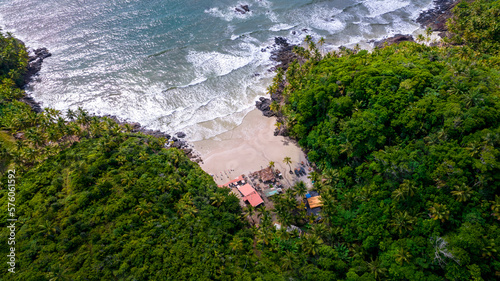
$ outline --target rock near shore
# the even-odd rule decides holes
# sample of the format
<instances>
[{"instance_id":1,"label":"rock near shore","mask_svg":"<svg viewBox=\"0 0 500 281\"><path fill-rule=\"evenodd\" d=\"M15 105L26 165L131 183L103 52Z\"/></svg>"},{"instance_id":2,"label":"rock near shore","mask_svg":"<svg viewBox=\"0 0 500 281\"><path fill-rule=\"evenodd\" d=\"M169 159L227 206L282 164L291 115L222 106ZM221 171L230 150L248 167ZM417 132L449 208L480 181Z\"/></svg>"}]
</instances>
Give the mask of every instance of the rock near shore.
<instances>
[{"instance_id":1,"label":"rock near shore","mask_svg":"<svg viewBox=\"0 0 500 281\"><path fill-rule=\"evenodd\" d=\"M270 108L272 101L271 99L263 97L260 97L258 102L257 100L256 102L256 106L261 112L262 110L263 115L267 117L276 116L275 112L273 112Z\"/></svg>"},{"instance_id":2,"label":"rock near shore","mask_svg":"<svg viewBox=\"0 0 500 281\"><path fill-rule=\"evenodd\" d=\"M382 47L386 45L398 44L402 42L414 42L414 39L412 35L407 35L397 34L392 37L379 41L374 42L374 47Z\"/></svg>"},{"instance_id":3,"label":"rock near shore","mask_svg":"<svg viewBox=\"0 0 500 281\"><path fill-rule=\"evenodd\" d=\"M457 0L434 0L434 8L423 12L420 14L416 21L424 28L430 28L434 31L447 31L446 21L452 16L452 10L459 1Z\"/></svg>"},{"instance_id":4,"label":"rock near shore","mask_svg":"<svg viewBox=\"0 0 500 281\"><path fill-rule=\"evenodd\" d=\"M29 53L27 71L24 76L24 84L28 84L31 80L33 76L34 76L41 70L42 64L44 59L51 56L52 54L46 49L48 48L39 48Z\"/></svg>"}]
</instances>

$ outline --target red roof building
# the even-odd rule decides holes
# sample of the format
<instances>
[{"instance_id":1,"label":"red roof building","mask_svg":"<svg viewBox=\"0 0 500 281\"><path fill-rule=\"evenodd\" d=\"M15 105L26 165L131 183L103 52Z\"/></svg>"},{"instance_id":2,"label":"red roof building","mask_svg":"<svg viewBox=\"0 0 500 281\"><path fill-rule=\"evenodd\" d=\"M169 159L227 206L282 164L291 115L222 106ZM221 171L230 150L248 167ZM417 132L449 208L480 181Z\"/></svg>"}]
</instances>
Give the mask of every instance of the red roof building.
<instances>
[{"instance_id":1,"label":"red roof building","mask_svg":"<svg viewBox=\"0 0 500 281\"><path fill-rule=\"evenodd\" d=\"M263 199L260 196L255 190L255 189L248 184L238 187L238 189L241 193L243 196L241 200L246 201L254 207L256 207L264 203Z\"/></svg>"},{"instance_id":2,"label":"red roof building","mask_svg":"<svg viewBox=\"0 0 500 281\"><path fill-rule=\"evenodd\" d=\"M237 177L237 178L226 183L222 185L218 185L218 187L229 187L230 184L240 182L238 181L242 181L244 180L243 176L241 176Z\"/></svg>"}]
</instances>

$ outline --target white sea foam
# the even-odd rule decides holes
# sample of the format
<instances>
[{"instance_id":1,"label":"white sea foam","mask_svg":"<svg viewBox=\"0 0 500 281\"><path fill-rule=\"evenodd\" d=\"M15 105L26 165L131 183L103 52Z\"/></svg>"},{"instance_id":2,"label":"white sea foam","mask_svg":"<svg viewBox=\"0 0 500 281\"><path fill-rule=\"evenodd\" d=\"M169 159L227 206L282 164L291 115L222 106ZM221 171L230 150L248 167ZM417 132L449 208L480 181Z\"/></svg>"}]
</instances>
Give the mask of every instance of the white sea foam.
<instances>
[{"instance_id":1,"label":"white sea foam","mask_svg":"<svg viewBox=\"0 0 500 281\"><path fill-rule=\"evenodd\" d=\"M190 51L186 58L188 62L192 63L195 69L199 72L205 75L212 75L221 76L226 75L237 69L241 68L251 62L252 57L241 57L215 52L202 52Z\"/></svg>"},{"instance_id":2,"label":"white sea foam","mask_svg":"<svg viewBox=\"0 0 500 281\"><path fill-rule=\"evenodd\" d=\"M392 12L407 6L411 3L410 1L394 0L367 0L363 2L363 6L367 7L370 12L369 17L376 17L387 13Z\"/></svg>"},{"instance_id":3,"label":"white sea foam","mask_svg":"<svg viewBox=\"0 0 500 281\"><path fill-rule=\"evenodd\" d=\"M273 26L268 30L275 32L276 32L284 30L289 30L295 27L294 25L284 24L286 23L281 23Z\"/></svg>"},{"instance_id":4,"label":"white sea foam","mask_svg":"<svg viewBox=\"0 0 500 281\"><path fill-rule=\"evenodd\" d=\"M243 13L236 11L236 7L237 8L243 5L248 5L247 3L239 2L235 5L220 9L221 8L215 7L204 10L204 12L218 18L220 18L224 20L229 22L236 18L243 19L251 17L253 15L253 11L251 9L249 12Z\"/></svg>"},{"instance_id":5,"label":"white sea foam","mask_svg":"<svg viewBox=\"0 0 500 281\"><path fill-rule=\"evenodd\" d=\"M44 105L63 110L81 106L93 113L115 115L144 125L152 129L161 129L170 132L184 130L192 141L207 138L231 129L240 124L247 112L252 109L256 98L266 93L266 88L274 74L266 70L275 63L269 60L270 52L268 47L274 43L274 37L288 33L287 40L294 44L303 44L305 35L311 35L316 43L321 36L328 40L322 50L330 50L341 45L352 46L357 43L381 36L388 36L398 33L411 33L419 27L408 19L416 18L423 7L432 7L432 0L360 0L343 10L334 8L340 6L334 1L322 1L290 2L290 7L276 1L264 0L240 0L245 2L233 2L228 6L213 3L204 12L192 17L193 22L186 22L196 28L181 27L174 31L159 21L153 33L142 20L147 19L148 13L143 17L135 12L126 17L126 23L113 19L117 24L110 24L108 19L113 18L115 5L108 6L107 2L92 1L107 8L84 8L92 13L79 13L76 17L78 21L64 22L65 29L46 28L42 31L32 31L31 20L14 20L4 3L4 18L0 22L10 21L10 26L19 27L21 38L34 38L52 51L55 55L46 61L39 76L43 83L34 83L32 92L37 100L43 101ZM40 14L40 22L45 26L53 26L54 18L53 14ZM164 49L172 50L159 56L142 60L141 52L154 53ZM251 12L243 14L236 12L234 8L244 4L249 5ZM208 25L199 33L197 18L205 22L212 23L215 29ZM18 10L32 14L36 13L35 4ZM78 25L84 22L93 23L82 31ZM143 29L140 38L134 36L135 28ZM66 10L57 12L56 4L56 14L69 15ZM175 42L182 42L184 48L178 48ZM156 33L165 30L165 37ZM162 11L162 16L167 15L169 11ZM12 1L22 4L21 0Z\"/></svg>"}]
</instances>

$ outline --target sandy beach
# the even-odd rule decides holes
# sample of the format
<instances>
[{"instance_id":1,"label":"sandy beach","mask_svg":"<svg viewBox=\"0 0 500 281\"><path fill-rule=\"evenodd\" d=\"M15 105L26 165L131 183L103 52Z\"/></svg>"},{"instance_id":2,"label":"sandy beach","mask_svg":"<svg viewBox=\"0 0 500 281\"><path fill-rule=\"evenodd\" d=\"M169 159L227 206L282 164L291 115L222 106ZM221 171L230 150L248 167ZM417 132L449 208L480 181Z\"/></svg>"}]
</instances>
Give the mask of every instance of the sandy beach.
<instances>
[{"instance_id":1,"label":"sandy beach","mask_svg":"<svg viewBox=\"0 0 500 281\"><path fill-rule=\"evenodd\" d=\"M232 130L216 136L210 139L199 141L193 143L194 147L200 154L204 162L199 164L207 173L217 175L214 178L217 184L222 184L242 174L247 174L259 170L268 166L270 161L275 161L275 169L279 169L291 183L298 178L288 173L289 167L282 161L286 157L290 157L292 162L291 166L292 170L302 161L306 162L305 154L301 150L295 143L284 137L280 136L274 136L276 118L272 117L270 118L263 116L261 112L255 109L247 114L241 124Z\"/></svg>"}]
</instances>

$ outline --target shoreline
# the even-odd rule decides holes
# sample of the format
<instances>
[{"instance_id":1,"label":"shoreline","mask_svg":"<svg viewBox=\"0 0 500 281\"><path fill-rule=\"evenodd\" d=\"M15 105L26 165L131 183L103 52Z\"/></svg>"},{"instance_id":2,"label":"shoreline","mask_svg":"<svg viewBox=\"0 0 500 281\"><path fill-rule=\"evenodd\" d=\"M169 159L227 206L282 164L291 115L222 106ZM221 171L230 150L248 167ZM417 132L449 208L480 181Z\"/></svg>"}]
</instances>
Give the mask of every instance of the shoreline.
<instances>
[{"instance_id":1,"label":"shoreline","mask_svg":"<svg viewBox=\"0 0 500 281\"><path fill-rule=\"evenodd\" d=\"M270 161L274 161L277 169L281 170L285 176L293 179L288 172L289 167L283 163L283 158L287 156L291 158L294 165L306 160L306 155L293 139L281 135L286 135L285 131L277 132L274 125L279 118L275 117L276 114L268 109L270 102L274 100L280 101L280 94L264 98L269 101L262 105L265 111L258 106L246 114L242 122L237 126L223 133L205 140L195 141L184 140L185 133L179 132L171 135L159 130L148 129L137 123L121 120L115 116L97 116L110 118L121 124L130 124L135 132L139 132L157 137L163 137L168 141L166 147L176 147L183 151L192 161L198 163L207 173L215 175L214 179L219 185L242 174L246 174L257 171L268 166ZM286 38L275 37L275 46L281 47L273 52L274 60L278 66L286 68L291 61L298 58L292 51L293 45L288 44ZM433 0L434 7L429 10L422 10L416 22L424 26L423 18L429 23L442 18L441 11L448 11L454 6L450 3L458 2L454 0ZM27 74L24 87L35 77L42 66L43 59L51 54L44 48L34 50L34 56L30 56L30 61L35 66ZM25 97L21 100L29 105L36 112L42 112L40 103L25 93ZM378 41L378 43L392 39L398 36L398 35ZM412 41L411 37L402 41ZM37 53L42 49L47 53Z\"/></svg>"},{"instance_id":2,"label":"shoreline","mask_svg":"<svg viewBox=\"0 0 500 281\"><path fill-rule=\"evenodd\" d=\"M268 167L270 161L275 162L275 168L281 171L285 178L292 183L297 180L295 175L289 174L290 167L283 162L284 157L290 157L292 162L291 166L292 170L302 162L307 162L306 155L298 145L294 141L289 138L281 136L274 136L276 117L267 118L259 110L253 109L244 118L242 123L235 128L229 131L218 135L209 139L198 141L192 143L196 151L200 154L204 162L198 163L204 171L213 176L217 184L223 184L243 174L245 175L262 169ZM308 181L308 179L300 178L304 181Z\"/></svg>"}]
</instances>

